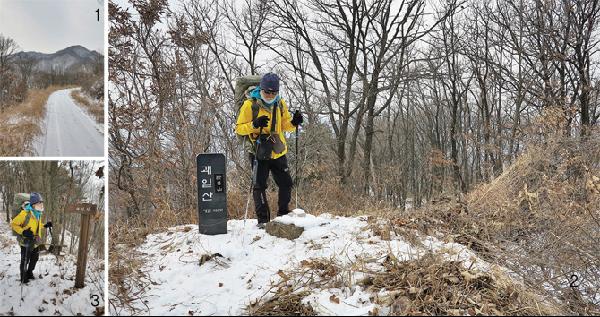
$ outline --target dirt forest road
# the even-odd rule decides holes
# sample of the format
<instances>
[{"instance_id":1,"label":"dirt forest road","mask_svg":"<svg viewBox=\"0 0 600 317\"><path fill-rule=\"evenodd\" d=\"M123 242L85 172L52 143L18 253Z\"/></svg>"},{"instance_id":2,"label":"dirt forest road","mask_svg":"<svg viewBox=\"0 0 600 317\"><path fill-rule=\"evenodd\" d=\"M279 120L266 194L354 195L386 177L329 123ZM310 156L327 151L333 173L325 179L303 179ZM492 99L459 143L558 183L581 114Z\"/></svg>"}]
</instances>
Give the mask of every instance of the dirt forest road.
<instances>
[{"instance_id":1,"label":"dirt forest road","mask_svg":"<svg viewBox=\"0 0 600 317\"><path fill-rule=\"evenodd\" d=\"M63 90L59 90L51 94L47 102L46 115L41 128L43 133L34 141L34 148L37 155L49 157L100 157L104 155L104 136L102 130L92 117L91 117L80 107L75 102L71 97L70 94L73 89L67 89Z\"/></svg>"}]
</instances>

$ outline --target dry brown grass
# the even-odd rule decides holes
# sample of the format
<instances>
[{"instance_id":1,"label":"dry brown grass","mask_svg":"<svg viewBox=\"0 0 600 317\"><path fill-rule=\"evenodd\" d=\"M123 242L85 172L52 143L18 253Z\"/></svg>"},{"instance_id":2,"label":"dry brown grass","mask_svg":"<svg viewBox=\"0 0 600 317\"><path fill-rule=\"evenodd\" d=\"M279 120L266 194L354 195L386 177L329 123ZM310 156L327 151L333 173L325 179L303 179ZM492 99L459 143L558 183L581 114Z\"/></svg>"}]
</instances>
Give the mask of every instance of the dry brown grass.
<instances>
[{"instance_id":1,"label":"dry brown grass","mask_svg":"<svg viewBox=\"0 0 600 317\"><path fill-rule=\"evenodd\" d=\"M392 294L378 300L382 303L391 305L391 315L413 315L417 314L438 315L552 315L563 313L557 306L541 300L541 298L515 283L501 274L494 272L480 272L476 270L465 268L461 262L453 261L445 261L440 256L429 254L418 260L400 261L390 256L384 264L385 271L371 275L371 291L375 293L384 290Z\"/></svg>"},{"instance_id":2,"label":"dry brown grass","mask_svg":"<svg viewBox=\"0 0 600 317\"><path fill-rule=\"evenodd\" d=\"M109 226L109 286L110 299L109 304L113 313L118 313L120 309L128 308L131 311L135 311L134 303L139 302L143 302L145 287L151 284L146 273L141 270L146 260L136 249L143 240L144 235L138 233L142 229L130 226L127 221L117 220Z\"/></svg>"},{"instance_id":3,"label":"dry brown grass","mask_svg":"<svg viewBox=\"0 0 600 317\"><path fill-rule=\"evenodd\" d=\"M308 186L301 185L300 190L298 207L303 209L308 213L316 215L324 213L340 216L372 215L385 217L399 213L398 209L393 207L390 203L382 201L374 201L373 199L361 197L357 199L357 193L345 189L335 182L320 180L316 180ZM246 205L248 198L250 198L248 209L248 218L256 218L254 211L254 203L249 192L249 182L246 182L238 188L229 188L227 195L229 216L230 219L243 219ZM270 183L267 193L268 200L272 218L276 217L278 196L278 188L270 178ZM296 202L296 188L292 188L292 200L289 206L290 209L294 209ZM241 179L234 175L228 175L229 179ZM242 175L242 180L246 181L247 177Z\"/></svg>"},{"instance_id":4,"label":"dry brown grass","mask_svg":"<svg viewBox=\"0 0 600 317\"><path fill-rule=\"evenodd\" d=\"M285 290L273 297L263 302L255 302L248 307L248 315L253 316L314 316L317 314L312 307L301 302L310 293L306 291L297 293L292 293L290 288Z\"/></svg>"},{"instance_id":5,"label":"dry brown grass","mask_svg":"<svg viewBox=\"0 0 600 317\"><path fill-rule=\"evenodd\" d=\"M45 113L45 106L49 96L55 91L69 87L52 86L45 89L34 89L30 90L26 99L23 103L11 107L6 111L0 114L0 157L28 155L32 153L31 145L34 139L37 135L41 133L40 125L43 121Z\"/></svg>"},{"instance_id":6,"label":"dry brown grass","mask_svg":"<svg viewBox=\"0 0 600 317\"><path fill-rule=\"evenodd\" d=\"M149 279L147 272L141 270L147 260L146 256L135 249L143 243L147 235L161 232L170 227L185 224L196 223L191 213L178 212L162 205L158 210L151 215L140 215L125 219L112 219L109 228L109 287L111 312L117 312L122 309L127 308L129 312L138 310L139 308L134 307L134 303L144 303L146 288L154 282Z\"/></svg>"},{"instance_id":7,"label":"dry brown grass","mask_svg":"<svg viewBox=\"0 0 600 317\"><path fill-rule=\"evenodd\" d=\"M104 107L102 102L94 102L90 101L90 99L83 96L80 89L76 89L71 91L70 95L76 103L82 107L90 114L95 118L96 122L100 124L104 124Z\"/></svg>"},{"instance_id":8,"label":"dry brown grass","mask_svg":"<svg viewBox=\"0 0 600 317\"><path fill-rule=\"evenodd\" d=\"M444 260L440 255L428 254L416 260L401 261L389 254L379 269L374 269L372 265L367 270L365 263L352 263L348 265L341 265L333 259L314 259L302 261L297 269L279 273L280 281L274 285L261 297L246 307L249 315L316 315L315 310L309 305L301 301L310 294L308 290L337 288L341 289L359 287L371 294L371 302L377 305L369 315L388 314L393 315L559 315L566 312L561 306L530 291L521 285L514 282L503 273L497 271L481 272L471 268L466 268L462 262ZM365 277L358 281L354 280L351 276L359 271ZM341 300L333 295L330 300L337 303Z\"/></svg>"},{"instance_id":9,"label":"dry brown grass","mask_svg":"<svg viewBox=\"0 0 600 317\"><path fill-rule=\"evenodd\" d=\"M576 314L600 314L600 258L600 148L600 139L597 134L584 141L568 138L557 138L543 144L532 146L503 174L488 184L484 184L468 194L464 201L446 201L412 212L410 216L416 218L426 232L432 230L445 231L450 239L468 246L486 259L506 267L522 277L532 289L545 290L561 299L563 305ZM577 287L571 287L572 274L577 274Z\"/></svg>"}]
</instances>

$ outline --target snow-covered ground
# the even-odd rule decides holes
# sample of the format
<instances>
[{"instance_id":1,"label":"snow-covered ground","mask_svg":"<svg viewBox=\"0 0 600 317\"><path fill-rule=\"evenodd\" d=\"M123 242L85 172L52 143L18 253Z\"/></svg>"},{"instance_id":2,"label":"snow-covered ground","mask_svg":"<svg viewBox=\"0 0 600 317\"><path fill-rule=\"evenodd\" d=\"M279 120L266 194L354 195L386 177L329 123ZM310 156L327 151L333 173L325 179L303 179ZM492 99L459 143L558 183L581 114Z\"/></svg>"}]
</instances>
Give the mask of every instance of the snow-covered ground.
<instances>
[{"instance_id":1,"label":"snow-covered ground","mask_svg":"<svg viewBox=\"0 0 600 317\"><path fill-rule=\"evenodd\" d=\"M413 245L400 236L392 234L389 240L383 240L370 229L365 217L348 218L325 215L316 217L309 215L305 217L287 216L277 218L276 221L302 226L305 230L299 238L293 241L272 236L256 227L256 220L233 220L228 222L228 234L214 236L200 235L196 225L174 227L163 233L148 236L145 242L136 250L145 257L146 265L140 269L147 273L152 285L147 286L144 300L135 304L138 311L152 315L244 315L246 306L268 292L270 286L281 280L281 271L297 269L303 260L318 259L334 259L342 264L350 264L366 258L381 262L391 253L401 260L416 259L428 252L436 252L451 260L461 260L466 267L471 265L480 270L492 270L490 266L463 245L443 242L433 237L419 237L420 243ZM357 287L352 290L332 289L312 289L305 299L320 315L368 315L376 306L365 291ZM217 254L221 255L201 264L201 256ZM339 303L330 301L333 294L339 299ZM128 310L110 313L133 313ZM353 277L358 281L359 275Z\"/></svg>"},{"instance_id":2,"label":"snow-covered ground","mask_svg":"<svg viewBox=\"0 0 600 317\"><path fill-rule=\"evenodd\" d=\"M54 156L100 157L104 155L104 141L103 128L79 106L75 102L70 95L71 89L59 90L51 94L47 101L46 116L42 125L42 133L34 142L34 148L37 155L44 156Z\"/></svg>"},{"instance_id":3,"label":"snow-covered ground","mask_svg":"<svg viewBox=\"0 0 600 317\"><path fill-rule=\"evenodd\" d=\"M103 293L104 277L104 267L101 261L88 257L88 265L86 275L85 287L81 289L74 288L75 268L76 257L72 255L66 255L57 262L56 256L47 252L41 253L34 272L36 279L23 286L23 301L21 301L21 286L19 278L20 249L6 222L0 220L0 316L12 315L95 315L96 308L92 305L98 303L99 307L104 307Z\"/></svg>"}]
</instances>

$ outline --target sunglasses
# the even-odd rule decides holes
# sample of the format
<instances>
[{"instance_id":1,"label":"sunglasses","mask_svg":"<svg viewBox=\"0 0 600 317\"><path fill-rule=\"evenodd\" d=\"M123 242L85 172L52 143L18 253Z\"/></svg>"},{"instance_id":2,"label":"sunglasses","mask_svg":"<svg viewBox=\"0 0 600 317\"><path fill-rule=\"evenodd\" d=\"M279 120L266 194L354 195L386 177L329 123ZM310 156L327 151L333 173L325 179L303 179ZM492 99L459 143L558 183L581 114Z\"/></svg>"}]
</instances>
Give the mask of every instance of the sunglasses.
<instances>
[{"instance_id":1,"label":"sunglasses","mask_svg":"<svg viewBox=\"0 0 600 317\"><path fill-rule=\"evenodd\" d=\"M278 91L274 90L264 90L264 93L270 95L277 95L278 93Z\"/></svg>"}]
</instances>

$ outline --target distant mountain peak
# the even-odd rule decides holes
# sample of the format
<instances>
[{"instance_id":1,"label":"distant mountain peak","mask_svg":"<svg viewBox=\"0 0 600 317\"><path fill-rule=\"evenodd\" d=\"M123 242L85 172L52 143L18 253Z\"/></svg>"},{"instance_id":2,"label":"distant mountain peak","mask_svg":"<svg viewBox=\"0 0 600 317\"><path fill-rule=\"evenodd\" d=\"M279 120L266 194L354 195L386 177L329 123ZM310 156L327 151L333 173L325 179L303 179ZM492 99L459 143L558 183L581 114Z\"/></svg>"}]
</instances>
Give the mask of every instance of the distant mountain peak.
<instances>
[{"instance_id":1,"label":"distant mountain peak","mask_svg":"<svg viewBox=\"0 0 600 317\"><path fill-rule=\"evenodd\" d=\"M14 55L15 58L20 59L25 59L34 61L36 70L44 72L52 72L56 71L67 72L77 72L82 71L87 72L92 69L91 65L97 62L102 56L102 54L88 49L80 45L73 45L60 50L52 54L47 54L29 51L30 52L20 52Z\"/></svg>"},{"instance_id":2,"label":"distant mountain peak","mask_svg":"<svg viewBox=\"0 0 600 317\"><path fill-rule=\"evenodd\" d=\"M86 58L90 57L94 55L94 51L92 51L80 45L74 45L76 46L71 46L56 52L55 54L57 55L64 54L70 54L78 56L82 58Z\"/></svg>"}]
</instances>

